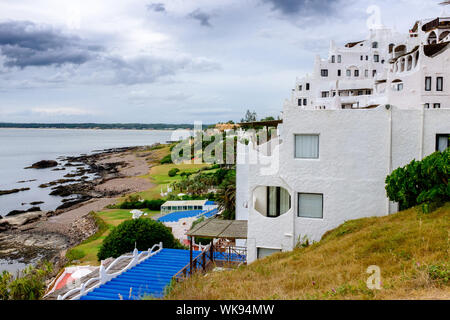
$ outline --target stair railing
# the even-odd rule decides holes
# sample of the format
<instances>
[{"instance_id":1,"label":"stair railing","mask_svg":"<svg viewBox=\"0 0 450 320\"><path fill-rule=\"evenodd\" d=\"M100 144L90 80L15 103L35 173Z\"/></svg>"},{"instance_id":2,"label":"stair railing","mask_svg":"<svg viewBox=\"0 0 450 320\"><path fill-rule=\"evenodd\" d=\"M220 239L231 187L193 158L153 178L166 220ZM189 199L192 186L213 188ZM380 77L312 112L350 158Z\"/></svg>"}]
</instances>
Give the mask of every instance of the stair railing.
<instances>
[{"instance_id":1,"label":"stair railing","mask_svg":"<svg viewBox=\"0 0 450 320\"><path fill-rule=\"evenodd\" d=\"M79 287L73 289L69 291L63 295L59 295L57 299L60 300L64 300L70 296L78 292L75 296L69 300L78 300L83 296L116 277L158 253L163 249L163 244L161 241L159 244L155 244L152 248L146 251L139 253L137 249L135 248L132 255L125 255L121 256L116 259L106 268L101 264L99 268L99 276L91 279L84 283ZM125 267L118 271L113 273L108 273L111 269L121 261L122 261L127 259L131 259L129 263ZM95 282L97 282L94 286L90 287L88 286ZM154 249L159 248L156 250Z\"/></svg>"}]
</instances>

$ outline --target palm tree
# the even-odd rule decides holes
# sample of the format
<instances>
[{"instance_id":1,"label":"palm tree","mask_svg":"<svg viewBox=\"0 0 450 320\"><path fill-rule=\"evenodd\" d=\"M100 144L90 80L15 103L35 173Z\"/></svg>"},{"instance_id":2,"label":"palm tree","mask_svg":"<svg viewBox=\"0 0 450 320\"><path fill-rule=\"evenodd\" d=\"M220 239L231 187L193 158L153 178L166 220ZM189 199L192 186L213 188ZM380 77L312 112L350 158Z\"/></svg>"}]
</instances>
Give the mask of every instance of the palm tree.
<instances>
[{"instance_id":1,"label":"palm tree","mask_svg":"<svg viewBox=\"0 0 450 320\"><path fill-rule=\"evenodd\" d=\"M236 187L234 179L226 179L222 185L217 196L217 200L219 208L222 212L222 218L226 220L235 220L236 200Z\"/></svg>"}]
</instances>

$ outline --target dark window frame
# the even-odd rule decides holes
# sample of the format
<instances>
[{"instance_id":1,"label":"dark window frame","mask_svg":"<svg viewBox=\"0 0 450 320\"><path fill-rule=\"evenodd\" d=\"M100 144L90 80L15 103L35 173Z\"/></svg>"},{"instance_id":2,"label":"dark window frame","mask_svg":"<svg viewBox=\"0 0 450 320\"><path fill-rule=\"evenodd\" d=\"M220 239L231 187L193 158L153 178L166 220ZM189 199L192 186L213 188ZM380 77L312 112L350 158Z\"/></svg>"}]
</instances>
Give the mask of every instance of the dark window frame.
<instances>
[{"instance_id":1,"label":"dark window frame","mask_svg":"<svg viewBox=\"0 0 450 320\"><path fill-rule=\"evenodd\" d=\"M443 77L437 77L436 80L436 91L442 92L443 90Z\"/></svg>"},{"instance_id":2,"label":"dark window frame","mask_svg":"<svg viewBox=\"0 0 450 320\"><path fill-rule=\"evenodd\" d=\"M297 217L299 218L314 219L323 220L324 218L324 194L322 193L312 193L302 192L298 192L297 195ZM314 217L300 216L300 195L314 195L321 196L322 200L322 209L321 207L322 213L322 217L320 218Z\"/></svg>"},{"instance_id":3,"label":"dark window frame","mask_svg":"<svg viewBox=\"0 0 450 320\"><path fill-rule=\"evenodd\" d=\"M425 91L430 92L432 89L432 77L428 76L426 77L425 78Z\"/></svg>"},{"instance_id":4,"label":"dark window frame","mask_svg":"<svg viewBox=\"0 0 450 320\"><path fill-rule=\"evenodd\" d=\"M321 69L321 76L324 77L328 77L328 69Z\"/></svg>"},{"instance_id":5,"label":"dark window frame","mask_svg":"<svg viewBox=\"0 0 450 320\"><path fill-rule=\"evenodd\" d=\"M448 134L436 134L436 141L435 150L438 151L439 151L439 138L444 137L448 137L446 138L450 139L450 133L446 133ZM448 147L450 146L450 142L448 142Z\"/></svg>"}]
</instances>

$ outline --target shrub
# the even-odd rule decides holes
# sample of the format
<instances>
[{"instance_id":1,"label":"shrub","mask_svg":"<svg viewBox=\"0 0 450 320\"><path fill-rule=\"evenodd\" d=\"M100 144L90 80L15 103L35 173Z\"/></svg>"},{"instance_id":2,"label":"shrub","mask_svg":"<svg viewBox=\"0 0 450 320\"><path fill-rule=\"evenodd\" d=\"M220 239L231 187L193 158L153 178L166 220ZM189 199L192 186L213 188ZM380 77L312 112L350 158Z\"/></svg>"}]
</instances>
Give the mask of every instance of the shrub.
<instances>
[{"instance_id":1,"label":"shrub","mask_svg":"<svg viewBox=\"0 0 450 320\"><path fill-rule=\"evenodd\" d=\"M170 153L169 155L167 155L161 159L160 164L171 164L173 163L172 160Z\"/></svg>"},{"instance_id":2,"label":"shrub","mask_svg":"<svg viewBox=\"0 0 450 320\"><path fill-rule=\"evenodd\" d=\"M149 219L136 219L125 221L111 231L111 232L104 240L98 253L98 259L101 260L111 257L117 258L121 255L134 250L135 246L138 250L143 251L147 250L156 244L163 241L163 248L184 248L174 237L170 229L165 226L160 222Z\"/></svg>"},{"instance_id":3,"label":"shrub","mask_svg":"<svg viewBox=\"0 0 450 320\"><path fill-rule=\"evenodd\" d=\"M180 171L178 168L174 168L170 170L169 169L168 175L169 177L173 177L177 175L176 174Z\"/></svg>"},{"instance_id":4,"label":"shrub","mask_svg":"<svg viewBox=\"0 0 450 320\"><path fill-rule=\"evenodd\" d=\"M120 209L148 209L154 211L159 211L161 207L161 205L165 203L165 200L159 199L155 199L157 200L149 200L132 202L126 201L122 203L118 206Z\"/></svg>"},{"instance_id":5,"label":"shrub","mask_svg":"<svg viewBox=\"0 0 450 320\"><path fill-rule=\"evenodd\" d=\"M395 170L386 179L386 191L390 200L400 203L400 209L406 209L418 205L422 205L423 212L429 212L431 208L430 205L434 203L442 204L450 199L450 189L448 183L450 168L450 148L443 152L436 152L420 161L413 160L410 164Z\"/></svg>"},{"instance_id":6,"label":"shrub","mask_svg":"<svg viewBox=\"0 0 450 320\"><path fill-rule=\"evenodd\" d=\"M0 300L37 300L41 298L45 292L46 286L45 281L53 270L51 264L47 262L43 262L36 267L30 265L20 272L15 279L9 272L5 271L0 275Z\"/></svg>"}]
</instances>

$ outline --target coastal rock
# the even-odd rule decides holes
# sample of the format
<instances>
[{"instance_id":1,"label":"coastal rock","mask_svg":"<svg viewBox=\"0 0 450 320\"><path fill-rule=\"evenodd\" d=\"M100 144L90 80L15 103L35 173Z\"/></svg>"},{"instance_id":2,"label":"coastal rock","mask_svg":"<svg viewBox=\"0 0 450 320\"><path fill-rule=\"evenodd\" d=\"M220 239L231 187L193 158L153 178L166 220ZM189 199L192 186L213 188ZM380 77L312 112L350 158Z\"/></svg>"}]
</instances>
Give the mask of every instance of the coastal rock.
<instances>
[{"instance_id":1,"label":"coastal rock","mask_svg":"<svg viewBox=\"0 0 450 320\"><path fill-rule=\"evenodd\" d=\"M72 201L68 201L59 206L56 210L65 209L73 206L86 201L90 200L93 197L88 196L84 196L80 198Z\"/></svg>"},{"instance_id":2,"label":"coastal rock","mask_svg":"<svg viewBox=\"0 0 450 320\"><path fill-rule=\"evenodd\" d=\"M42 160L33 164L29 167L24 168L26 169L40 169L56 167L58 164L58 162L54 160Z\"/></svg>"},{"instance_id":3,"label":"coastal rock","mask_svg":"<svg viewBox=\"0 0 450 320\"><path fill-rule=\"evenodd\" d=\"M34 206L37 205L42 204L45 202L41 201L34 201L36 202L32 202L29 204Z\"/></svg>"},{"instance_id":4,"label":"coastal rock","mask_svg":"<svg viewBox=\"0 0 450 320\"><path fill-rule=\"evenodd\" d=\"M6 215L7 217L14 216L26 213L40 211L42 210L38 207L33 207L27 210L14 210L10 212Z\"/></svg>"},{"instance_id":5,"label":"coastal rock","mask_svg":"<svg viewBox=\"0 0 450 320\"><path fill-rule=\"evenodd\" d=\"M31 189L29 188L22 188L18 189L4 190L0 190L0 196L3 195L11 194L13 193L17 193L23 191L27 191Z\"/></svg>"},{"instance_id":6,"label":"coastal rock","mask_svg":"<svg viewBox=\"0 0 450 320\"><path fill-rule=\"evenodd\" d=\"M32 211L34 212L29 212L21 214L22 215L12 216L7 216L7 218L4 218L0 223L0 231L3 231L7 230L11 228L16 228L32 222L36 221L42 217L43 216L43 212L39 211ZM3 230L2 230L2 226L4 227Z\"/></svg>"},{"instance_id":7,"label":"coastal rock","mask_svg":"<svg viewBox=\"0 0 450 320\"><path fill-rule=\"evenodd\" d=\"M11 227L11 226L7 220L6 219L2 219L0 222L0 232L6 231L10 229Z\"/></svg>"}]
</instances>

